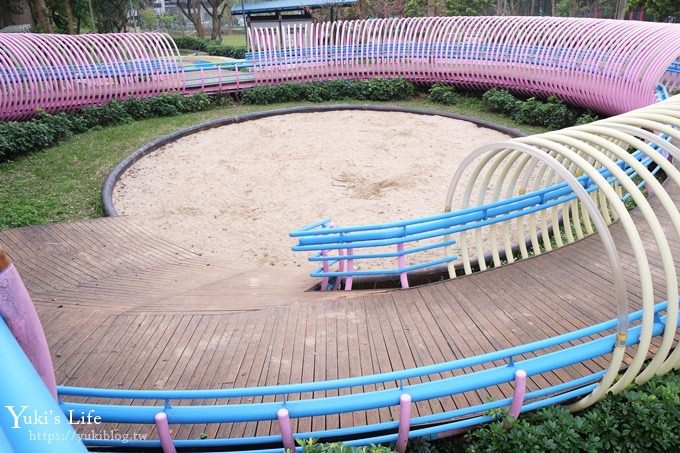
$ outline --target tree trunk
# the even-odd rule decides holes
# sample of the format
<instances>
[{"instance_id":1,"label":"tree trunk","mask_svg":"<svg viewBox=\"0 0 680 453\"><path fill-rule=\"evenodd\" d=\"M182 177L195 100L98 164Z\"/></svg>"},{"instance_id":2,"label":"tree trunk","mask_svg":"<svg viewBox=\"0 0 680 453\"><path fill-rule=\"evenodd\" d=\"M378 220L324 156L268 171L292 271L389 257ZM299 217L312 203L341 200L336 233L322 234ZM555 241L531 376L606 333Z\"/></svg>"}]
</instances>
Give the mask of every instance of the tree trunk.
<instances>
[{"instance_id":1,"label":"tree trunk","mask_svg":"<svg viewBox=\"0 0 680 453\"><path fill-rule=\"evenodd\" d=\"M218 11L213 11L212 17L212 21L211 40L221 41L221 16L216 12Z\"/></svg>"},{"instance_id":2,"label":"tree trunk","mask_svg":"<svg viewBox=\"0 0 680 453\"><path fill-rule=\"evenodd\" d=\"M617 7L615 19L623 20L625 17L627 5L627 0L618 0L617 5Z\"/></svg>"},{"instance_id":3,"label":"tree trunk","mask_svg":"<svg viewBox=\"0 0 680 453\"><path fill-rule=\"evenodd\" d=\"M198 37L203 38L205 37L205 31L199 14L199 18L197 20L193 19L191 19L192 22L196 30ZM199 11L200 13L200 8Z\"/></svg>"},{"instance_id":4,"label":"tree trunk","mask_svg":"<svg viewBox=\"0 0 680 453\"><path fill-rule=\"evenodd\" d=\"M436 7L435 0L427 0L427 16L431 17L435 16Z\"/></svg>"},{"instance_id":5,"label":"tree trunk","mask_svg":"<svg viewBox=\"0 0 680 453\"><path fill-rule=\"evenodd\" d=\"M194 4L191 0L187 0L186 5L186 10L182 7L181 3L177 3L178 8L184 17L185 16L193 25L199 38L205 38L205 31L201 19L201 13L202 3L199 1L194 9Z\"/></svg>"},{"instance_id":6,"label":"tree trunk","mask_svg":"<svg viewBox=\"0 0 680 453\"><path fill-rule=\"evenodd\" d=\"M73 11L72 7L71 0L64 0L65 10L67 21L67 33L69 34L73 34L75 33L74 24L74 20Z\"/></svg>"},{"instance_id":7,"label":"tree trunk","mask_svg":"<svg viewBox=\"0 0 680 453\"><path fill-rule=\"evenodd\" d=\"M578 0L571 0L570 4L569 15L571 17L575 17L577 12L578 6Z\"/></svg>"},{"instance_id":8,"label":"tree trunk","mask_svg":"<svg viewBox=\"0 0 680 453\"><path fill-rule=\"evenodd\" d=\"M33 11L35 15L36 24L40 27L43 33L52 33L52 28L51 24L49 20L48 11L44 0L31 0L33 5Z\"/></svg>"},{"instance_id":9,"label":"tree trunk","mask_svg":"<svg viewBox=\"0 0 680 453\"><path fill-rule=\"evenodd\" d=\"M358 0L357 3L358 14L360 19L366 19L368 16L368 5L367 0Z\"/></svg>"},{"instance_id":10,"label":"tree trunk","mask_svg":"<svg viewBox=\"0 0 680 453\"><path fill-rule=\"evenodd\" d=\"M551 0L551 15L553 16L557 16L556 7L556 0Z\"/></svg>"},{"instance_id":11,"label":"tree trunk","mask_svg":"<svg viewBox=\"0 0 680 453\"><path fill-rule=\"evenodd\" d=\"M531 0L531 4L529 14L531 16L535 15L536 7L536 0Z\"/></svg>"}]
</instances>

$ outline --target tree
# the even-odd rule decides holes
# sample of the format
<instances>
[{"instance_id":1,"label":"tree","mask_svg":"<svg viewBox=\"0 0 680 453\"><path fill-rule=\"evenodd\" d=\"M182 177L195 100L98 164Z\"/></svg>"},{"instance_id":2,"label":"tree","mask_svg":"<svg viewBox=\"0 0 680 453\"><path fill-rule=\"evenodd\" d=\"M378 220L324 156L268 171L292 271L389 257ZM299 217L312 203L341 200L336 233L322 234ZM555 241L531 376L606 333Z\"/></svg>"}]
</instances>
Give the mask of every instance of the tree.
<instances>
[{"instance_id":1,"label":"tree","mask_svg":"<svg viewBox=\"0 0 680 453\"><path fill-rule=\"evenodd\" d=\"M211 39L221 41L222 37L221 28L221 22L227 8L231 6L230 0L206 0L206 10L212 19Z\"/></svg>"},{"instance_id":2,"label":"tree","mask_svg":"<svg viewBox=\"0 0 680 453\"><path fill-rule=\"evenodd\" d=\"M76 33L76 29L74 9L74 1L76 2L79 0L46 0L46 5L49 11L51 20L58 32L64 32L70 34Z\"/></svg>"},{"instance_id":3,"label":"tree","mask_svg":"<svg viewBox=\"0 0 680 453\"><path fill-rule=\"evenodd\" d=\"M33 20L37 27L38 31L45 33L52 33L53 29L51 23L49 19L49 13L46 5L45 0L28 0L27 3L29 7L31 14Z\"/></svg>"},{"instance_id":4,"label":"tree","mask_svg":"<svg viewBox=\"0 0 680 453\"><path fill-rule=\"evenodd\" d=\"M96 28L98 32L103 33L117 32L126 31L128 23L128 9L130 4L129 0L92 0L96 24Z\"/></svg>"},{"instance_id":5,"label":"tree","mask_svg":"<svg viewBox=\"0 0 680 453\"><path fill-rule=\"evenodd\" d=\"M406 0L404 10L404 14L409 17L418 17L425 16L427 12L427 5L426 0Z\"/></svg>"},{"instance_id":6,"label":"tree","mask_svg":"<svg viewBox=\"0 0 680 453\"><path fill-rule=\"evenodd\" d=\"M181 13L191 21L195 28L198 36L202 39L205 35L205 33L201 18L201 10L203 6L200 0L187 0L183 1L177 0L177 6Z\"/></svg>"},{"instance_id":7,"label":"tree","mask_svg":"<svg viewBox=\"0 0 680 453\"><path fill-rule=\"evenodd\" d=\"M459 16L463 15L468 16L478 16L487 14L494 9L494 0L445 0L445 10L448 15Z\"/></svg>"},{"instance_id":8,"label":"tree","mask_svg":"<svg viewBox=\"0 0 680 453\"><path fill-rule=\"evenodd\" d=\"M368 3L368 17L375 17L382 18L403 16L405 9L405 0L370 0Z\"/></svg>"},{"instance_id":9,"label":"tree","mask_svg":"<svg viewBox=\"0 0 680 453\"><path fill-rule=\"evenodd\" d=\"M160 16L160 20L162 28L168 30L174 25L175 21L175 16L172 15L166 12Z\"/></svg>"},{"instance_id":10,"label":"tree","mask_svg":"<svg viewBox=\"0 0 680 453\"><path fill-rule=\"evenodd\" d=\"M427 0L427 15L430 16L435 16L440 15L443 13L444 7L444 2L440 0Z\"/></svg>"},{"instance_id":11,"label":"tree","mask_svg":"<svg viewBox=\"0 0 680 453\"><path fill-rule=\"evenodd\" d=\"M139 15L141 20L142 29L143 28L147 30L152 30L156 29L158 21L158 17L153 9L140 9Z\"/></svg>"},{"instance_id":12,"label":"tree","mask_svg":"<svg viewBox=\"0 0 680 453\"><path fill-rule=\"evenodd\" d=\"M645 12L653 17L655 21L669 21L669 18L675 18L675 20L680 19L680 2L677 0L628 0L628 9L643 8Z\"/></svg>"}]
</instances>

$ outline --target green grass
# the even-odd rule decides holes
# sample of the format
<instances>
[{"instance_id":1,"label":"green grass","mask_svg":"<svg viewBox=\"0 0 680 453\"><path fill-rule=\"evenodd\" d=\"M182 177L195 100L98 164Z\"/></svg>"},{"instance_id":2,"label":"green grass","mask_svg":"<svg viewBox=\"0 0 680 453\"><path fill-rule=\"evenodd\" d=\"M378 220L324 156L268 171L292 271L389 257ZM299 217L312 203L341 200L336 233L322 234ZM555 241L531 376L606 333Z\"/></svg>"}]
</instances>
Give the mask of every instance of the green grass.
<instances>
[{"instance_id":1,"label":"green grass","mask_svg":"<svg viewBox=\"0 0 680 453\"><path fill-rule=\"evenodd\" d=\"M231 34L224 34L222 38L222 43L225 45L239 47L246 47L246 38L244 33L235 32Z\"/></svg>"},{"instance_id":2,"label":"green grass","mask_svg":"<svg viewBox=\"0 0 680 453\"><path fill-rule=\"evenodd\" d=\"M125 157L143 144L176 130L195 124L221 117L294 106L304 104L276 104L263 106L234 106L217 108L209 111L145 120L123 125L95 130L75 136L57 146L0 165L0 229L37 224L64 222L103 216L100 192L107 174ZM513 127L521 127L506 117L484 111L478 99L464 96L458 106L444 106L430 103L422 99L392 103L400 106L429 109L468 115ZM540 128L522 127L527 132L541 132Z\"/></svg>"}]
</instances>

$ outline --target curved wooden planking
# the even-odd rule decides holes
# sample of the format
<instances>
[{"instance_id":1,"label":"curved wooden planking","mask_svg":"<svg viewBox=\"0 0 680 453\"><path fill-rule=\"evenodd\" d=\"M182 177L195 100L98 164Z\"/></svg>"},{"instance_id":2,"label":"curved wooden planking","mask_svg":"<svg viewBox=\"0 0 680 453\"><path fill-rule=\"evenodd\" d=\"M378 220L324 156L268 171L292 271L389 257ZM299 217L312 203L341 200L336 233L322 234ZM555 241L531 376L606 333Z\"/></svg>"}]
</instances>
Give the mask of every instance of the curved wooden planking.
<instances>
[{"instance_id":1,"label":"curved wooden planking","mask_svg":"<svg viewBox=\"0 0 680 453\"><path fill-rule=\"evenodd\" d=\"M598 237L591 236L566 247L507 266L419 288L375 294L352 293L321 302L316 294L276 295L275 287L268 296L266 288L235 285L229 264L196 255L158 238L124 217L82 222L21 228L0 232L0 243L13 257L38 308L52 352L58 381L62 385L114 388L223 388L292 383L355 376L426 365L507 348L582 328L616 316L610 271ZM416 416L512 395L511 385L503 385L414 405ZM395 414L388 409L295 420L295 432L395 419ZM278 428L269 422L180 426L175 438L194 438L202 431L210 437L276 433ZM609 228L619 247L632 309L641 307L641 292L631 250L620 223ZM607 362L600 359L529 378L529 390L556 384L603 369ZM648 247L652 272L658 275L661 262L653 247ZM664 186L676 204L680 202L680 191L671 181ZM654 238L642 222L638 222L642 239L647 246ZM118 425L120 432L142 432L149 427ZM660 209L659 217L670 238L673 231ZM670 241L675 256L679 256L680 242ZM665 296L662 285L657 285L657 301ZM259 301L259 305L244 306L242 301ZM337 391L327 391L314 396L334 395ZM266 306L271 297L277 306Z\"/></svg>"},{"instance_id":2,"label":"curved wooden planking","mask_svg":"<svg viewBox=\"0 0 680 453\"><path fill-rule=\"evenodd\" d=\"M479 151L506 156L515 151L538 158L568 163L572 184L580 168L601 187L592 201L584 191L581 201L592 210L582 212L586 234L595 220L603 238L616 244L616 254L608 257L595 237L507 266L412 290L338 298L321 303L304 294L284 297L275 289L275 279L237 284L244 273L230 273L231 264L200 257L167 243L123 219L11 230L0 234L12 255L25 261L23 270L45 322L59 379L70 385L145 388L241 387L313 381L410 368L500 350L579 329L618 316L617 348L565 367L534 367L528 388L542 389L608 368L607 374L595 374L600 383L582 388L592 392L577 409L636 379L641 382L676 365L680 349L672 352L677 314L676 243L670 223L677 225L678 174L673 168L667 194L658 186L650 205L616 165L605 160L621 152L604 139L600 155L590 145L604 136L656 156L655 150L636 139L660 140L644 128L677 137L674 107L668 103L588 126L499 144ZM274 28L254 31L257 83L341 77L405 76L417 82L446 81L474 87L500 86L532 94L558 94L572 102L613 113L651 103L656 83L677 84L677 26L537 18L425 18L324 24L293 31L293 43L286 43ZM85 104L128 95L137 85L128 76L138 70L135 64L121 72L121 62L139 43L109 36L81 38L106 55L100 78L116 78L116 85L104 81L98 92L81 93L71 77L88 65L58 66L60 54L40 38L30 36L0 47L5 90L1 102L29 115L36 101L51 109L85 95ZM439 413L510 395L509 383L456 393L436 382L418 383L438 377L423 373L405 383L408 390L436 389L435 396L414 398L416 414ZM240 394L238 410L258 408L259 414L232 418L259 422L181 427L176 437L196 439L196 429L209 430L209 437L239 437L276 433L268 410L282 403L255 391ZM364 425L395 419L388 398L372 409L328 415L332 410L310 411L311 418L293 413L296 433ZM381 383L348 390L342 387L289 397L302 399L293 408L330 404L317 398L356 392L339 400L358 402L372 394L378 398L403 392L398 382L372 381ZM611 188L596 169L605 165L641 208L631 219L620 201L621 187ZM638 347L626 348L627 310L643 308L636 322ZM443 373L440 377L465 374L468 381L484 374L474 367L509 368L492 362ZM147 64L156 50L150 41L138 48ZM529 366L536 349L511 357ZM622 363L630 366L617 384L613 379ZM150 412L143 407L127 408L130 417ZM652 175L641 168L635 171L655 187ZM170 424L183 411L166 408ZM658 350L652 361L636 378L644 360ZM558 166L537 176L553 179ZM96 403L96 390L88 389L89 403ZM159 84L145 88L161 93L165 88ZM610 230L600 226L620 218ZM15 90L24 84L33 88L26 92ZM209 412L190 407L195 415ZM583 236L580 220L575 235ZM166 68L159 64L160 81ZM667 297L669 304L653 305ZM560 74L560 85L550 81Z\"/></svg>"}]
</instances>

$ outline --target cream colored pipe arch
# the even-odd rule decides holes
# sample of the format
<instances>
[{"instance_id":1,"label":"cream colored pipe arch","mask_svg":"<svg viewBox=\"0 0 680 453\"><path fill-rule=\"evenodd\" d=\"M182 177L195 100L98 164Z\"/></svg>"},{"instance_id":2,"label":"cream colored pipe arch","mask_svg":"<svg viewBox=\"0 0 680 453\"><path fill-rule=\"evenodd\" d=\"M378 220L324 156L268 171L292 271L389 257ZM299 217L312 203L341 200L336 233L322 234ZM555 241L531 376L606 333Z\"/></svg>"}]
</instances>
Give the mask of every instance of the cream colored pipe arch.
<instances>
[{"instance_id":1,"label":"cream colored pipe arch","mask_svg":"<svg viewBox=\"0 0 680 453\"><path fill-rule=\"evenodd\" d=\"M577 199L505 222L500 227L507 263L516 261L511 252L513 245L518 246L522 260L529 255L526 245L525 225L528 221L529 238L534 254L541 254L541 242L545 250L562 246L573 242L593 232L592 222L603 239L611 263L617 295L618 340L605 376L591 394L571 406L571 410L580 410L601 399L608 391L619 392L634 380L641 384L652 377L680 367L680 346L673 350L678 314L678 278L673 255L662 225L638 184L618 166L623 161L657 197L673 228L680 239L680 213L672 199L650 171L627 151L631 148L639 150L662 169L673 183L680 185L680 171L649 144L654 144L680 163L680 150L657 134L661 133L680 142L680 95L661 103L589 124L512 140L480 148L470 155L455 172L447 195L445 210L451 211L456 191L463 190L461 208L500 200L566 181L573 188L573 183L579 184ZM623 284L620 264L612 262L612 256L617 255L615 244L605 242L609 235L601 230L614 221L620 221L632 248L640 280L643 312L639 345L631 363L621 378L614 383L624 356L628 309L627 300L620 292ZM621 199L626 193L635 202L652 235L661 260L668 307L666 311L666 323L658 350L647 365L655 318L654 284L646 252L634 222ZM489 256L494 267L502 265L498 245L496 224L460 234L460 258L465 274L472 273L471 256L475 256L482 271L487 266L485 261ZM586 193L575 178L586 174L598 189L591 194ZM461 189L463 174L470 169L467 184ZM511 221L517 226L512 243L510 228ZM455 278L455 263L449 263L449 274ZM485 249L482 238L487 228L489 239ZM602 175L603 166L609 173L609 182ZM471 244L466 238L471 232L475 237ZM452 247L447 247L446 254L453 254ZM470 253L469 247L477 249Z\"/></svg>"},{"instance_id":2,"label":"cream colored pipe arch","mask_svg":"<svg viewBox=\"0 0 680 453\"><path fill-rule=\"evenodd\" d=\"M669 321L673 321L674 326L677 319L677 279L675 273L673 257L670 253L670 248L663 231L662 227L653 210L636 184L610 159L604 154L586 142L569 137L565 131L545 134L544 140L568 145L589 153L610 171L617 180L631 196L642 212L645 219L649 224L661 257L667 282L667 301L676 300L675 310ZM642 367L647 356L651 342L654 319L654 300L653 281L641 239L637 236L631 237L629 232L629 237L638 262L638 268L641 280L643 307L643 315L642 330L638 347L633 361L619 381L612 387L612 391L616 392L624 388L633 381ZM626 210L617 193L608 186L606 190L599 191L605 193L610 204L626 213L622 221L627 232L636 227ZM656 184L661 191L661 186L646 168L638 164L639 175L649 184ZM628 163L636 160L629 156L623 156L624 152L620 157ZM654 367L658 367L661 363L655 363ZM670 197L664 194L670 202Z\"/></svg>"}]
</instances>

